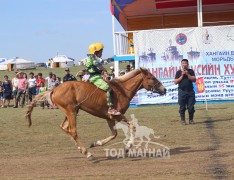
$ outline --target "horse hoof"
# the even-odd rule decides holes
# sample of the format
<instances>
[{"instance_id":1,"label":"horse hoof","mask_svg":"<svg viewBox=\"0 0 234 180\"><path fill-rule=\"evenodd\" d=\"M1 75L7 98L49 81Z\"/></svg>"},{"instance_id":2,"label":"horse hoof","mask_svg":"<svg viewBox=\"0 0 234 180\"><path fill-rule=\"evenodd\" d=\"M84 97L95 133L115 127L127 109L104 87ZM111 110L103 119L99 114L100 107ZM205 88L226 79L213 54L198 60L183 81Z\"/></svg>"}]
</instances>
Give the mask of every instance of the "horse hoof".
<instances>
[{"instance_id":1,"label":"horse hoof","mask_svg":"<svg viewBox=\"0 0 234 180\"><path fill-rule=\"evenodd\" d=\"M96 142L92 142L94 143L91 143L90 148L96 147Z\"/></svg>"},{"instance_id":2,"label":"horse hoof","mask_svg":"<svg viewBox=\"0 0 234 180\"><path fill-rule=\"evenodd\" d=\"M129 148L125 148L124 150L126 154L127 153L129 152Z\"/></svg>"},{"instance_id":3,"label":"horse hoof","mask_svg":"<svg viewBox=\"0 0 234 180\"><path fill-rule=\"evenodd\" d=\"M90 161L98 160L96 159L98 158L96 158L92 155L86 158Z\"/></svg>"}]
</instances>

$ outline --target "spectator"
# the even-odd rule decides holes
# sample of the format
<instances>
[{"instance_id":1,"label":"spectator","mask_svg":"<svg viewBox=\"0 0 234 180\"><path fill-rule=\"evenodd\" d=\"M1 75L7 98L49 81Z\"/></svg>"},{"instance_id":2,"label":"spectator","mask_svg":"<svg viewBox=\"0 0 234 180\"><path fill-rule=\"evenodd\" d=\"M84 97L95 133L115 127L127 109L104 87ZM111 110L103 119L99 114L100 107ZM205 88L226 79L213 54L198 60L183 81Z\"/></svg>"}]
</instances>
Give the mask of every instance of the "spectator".
<instances>
[{"instance_id":1,"label":"spectator","mask_svg":"<svg viewBox=\"0 0 234 180\"><path fill-rule=\"evenodd\" d=\"M25 96L28 82L23 72L19 72L18 75L19 73L18 84L18 89L16 99L16 105L12 108L18 108L18 103L21 96L22 96L21 104L21 108L23 108L25 101Z\"/></svg>"},{"instance_id":2,"label":"spectator","mask_svg":"<svg viewBox=\"0 0 234 180\"><path fill-rule=\"evenodd\" d=\"M120 76L126 75L125 74L125 72L124 71L120 71L119 77Z\"/></svg>"},{"instance_id":3,"label":"spectator","mask_svg":"<svg viewBox=\"0 0 234 180\"><path fill-rule=\"evenodd\" d=\"M0 83L0 107L3 107L3 85L1 80Z\"/></svg>"},{"instance_id":4,"label":"spectator","mask_svg":"<svg viewBox=\"0 0 234 180\"><path fill-rule=\"evenodd\" d=\"M13 99L13 103L15 107L16 105L16 97L18 89L18 71L15 71L15 76L12 80L11 82L12 84L12 90L13 92L12 91Z\"/></svg>"},{"instance_id":5,"label":"spectator","mask_svg":"<svg viewBox=\"0 0 234 180\"><path fill-rule=\"evenodd\" d=\"M77 78L78 76L81 82L84 75L84 71L79 71L76 75Z\"/></svg>"},{"instance_id":6,"label":"spectator","mask_svg":"<svg viewBox=\"0 0 234 180\"><path fill-rule=\"evenodd\" d=\"M2 107L5 107L5 102L8 101L8 105L7 105L9 108L10 101L12 97L12 85L10 80L9 80L7 75L4 76L3 89L3 103Z\"/></svg>"},{"instance_id":7,"label":"spectator","mask_svg":"<svg viewBox=\"0 0 234 180\"><path fill-rule=\"evenodd\" d=\"M39 89L37 87L37 83L36 83L36 96L39 92ZM34 74L34 79L35 77L36 81L37 82L38 76L38 74Z\"/></svg>"},{"instance_id":8,"label":"spectator","mask_svg":"<svg viewBox=\"0 0 234 180\"><path fill-rule=\"evenodd\" d=\"M125 73L127 73L131 71L131 67L132 66L128 65L126 67Z\"/></svg>"},{"instance_id":9,"label":"spectator","mask_svg":"<svg viewBox=\"0 0 234 180\"><path fill-rule=\"evenodd\" d=\"M60 82L57 78L55 74L52 75L51 87L52 89L51 90L58 86L60 83ZM57 106L54 104L52 105L47 104L47 107L49 105L49 108L52 109L57 109Z\"/></svg>"},{"instance_id":10,"label":"spectator","mask_svg":"<svg viewBox=\"0 0 234 180\"><path fill-rule=\"evenodd\" d=\"M25 95L25 100L26 104L30 103L27 101L29 101L28 90L28 83L27 84ZM25 73L23 73L23 77L27 80L27 83L28 81L27 74Z\"/></svg>"},{"instance_id":11,"label":"spectator","mask_svg":"<svg viewBox=\"0 0 234 180\"><path fill-rule=\"evenodd\" d=\"M185 125L185 112L187 107L189 114L189 124L194 124L194 120L193 119L195 110L194 109L195 101L196 103L195 97L195 93L193 89L193 85L192 83L196 81L196 79L195 74L193 70L188 68L188 66L189 64L187 59L183 59L181 62L181 66L182 70L178 70L176 73L174 83L179 85L178 90L178 102L180 106L179 111L182 125Z\"/></svg>"},{"instance_id":12,"label":"spectator","mask_svg":"<svg viewBox=\"0 0 234 180\"><path fill-rule=\"evenodd\" d=\"M29 102L32 102L32 100L36 94L36 88L37 90L36 85L36 78L34 77L34 73L32 72L31 71L29 75L30 77L28 80L28 88Z\"/></svg>"},{"instance_id":13,"label":"spectator","mask_svg":"<svg viewBox=\"0 0 234 180\"><path fill-rule=\"evenodd\" d=\"M40 82L39 94L43 92L47 91L47 88L46 88L44 83L42 82ZM45 102L41 102L40 107L41 105L42 109L44 109L46 105L49 110L49 105L47 101L43 101Z\"/></svg>"},{"instance_id":14,"label":"spectator","mask_svg":"<svg viewBox=\"0 0 234 180\"><path fill-rule=\"evenodd\" d=\"M41 88L41 83L45 84L45 80L42 76L42 73L38 73L38 78L36 80L36 84L38 92L39 92L40 86Z\"/></svg>"},{"instance_id":15,"label":"spectator","mask_svg":"<svg viewBox=\"0 0 234 180\"><path fill-rule=\"evenodd\" d=\"M135 61L132 61L130 66L131 70L131 71L135 69Z\"/></svg>"},{"instance_id":16,"label":"spectator","mask_svg":"<svg viewBox=\"0 0 234 180\"><path fill-rule=\"evenodd\" d=\"M57 79L59 83L60 84L64 82L61 81L61 77L57 77Z\"/></svg>"},{"instance_id":17,"label":"spectator","mask_svg":"<svg viewBox=\"0 0 234 180\"><path fill-rule=\"evenodd\" d=\"M65 72L66 74L63 78L63 82L72 81L76 81L76 79L71 73L70 75L70 71L69 68L65 68Z\"/></svg>"},{"instance_id":18,"label":"spectator","mask_svg":"<svg viewBox=\"0 0 234 180\"><path fill-rule=\"evenodd\" d=\"M110 70L109 74L110 78L111 79L115 78L114 69L114 67L112 66L110 66Z\"/></svg>"},{"instance_id":19,"label":"spectator","mask_svg":"<svg viewBox=\"0 0 234 180\"><path fill-rule=\"evenodd\" d=\"M52 81L52 77L53 73L51 71L48 76L48 77L45 78L45 79L47 82L47 88L48 90L52 90L54 88L51 87Z\"/></svg>"},{"instance_id":20,"label":"spectator","mask_svg":"<svg viewBox=\"0 0 234 180\"><path fill-rule=\"evenodd\" d=\"M107 72L107 70L103 70L102 73L102 78L106 81L110 80L110 78Z\"/></svg>"},{"instance_id":21,"label":"spectator","mask_svg":"<svg viewBox=\"0 0 234 180\"><path fill-rule=\"evenodd\" d=\"M56 87L60 84L59 79L58 81L55 74L53 74L51 80L51 89L50 90L54 89Z\"/></svg>"},{"instance_id":22,"label":"spectator","mask_svg":"<svg viewBox=\"0 0 234 180\"><path fill-rule=\"evenodd\" d=\"M84 74L82 78L82 81L86 82L89 81L90 74L89 73L87 69L85 69L84 72Z\"/></svg>"},{"instance_id":23,"label":"spectator","mask_svg":"<svg viewBox=\"0 0 234 180\"><path fill-rule=\"evenodd\" d=\"M38 77L38 74L34 74L34 77L37 81Z\"/></svg>"},{"instance_id":24,"label":"spectator","mask_svg":"<svg viewBox=\"0 0 234 180\"><path fill-rule=\"evenodd\" d=\"M46 88L44 83L42 81L40 84L39 94L40 93L47 91L47 88Z\"/></svg>"}]
</instances>

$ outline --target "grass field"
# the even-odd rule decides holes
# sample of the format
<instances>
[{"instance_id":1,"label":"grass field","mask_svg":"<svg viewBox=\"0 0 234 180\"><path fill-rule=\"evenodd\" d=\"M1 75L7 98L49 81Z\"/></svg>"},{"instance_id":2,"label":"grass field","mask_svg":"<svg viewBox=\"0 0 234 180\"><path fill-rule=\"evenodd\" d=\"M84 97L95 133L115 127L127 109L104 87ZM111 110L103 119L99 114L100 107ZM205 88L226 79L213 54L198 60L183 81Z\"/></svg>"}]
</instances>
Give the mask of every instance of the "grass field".
<instances>
[{"instance_id":1,"label":"grass field","mask_svg":"<svg viewBox=\"0 0 234 180\"><path fill-rule=\"evenodd\" d=\"M129 119L131 114L134 114L137 119L140 126L145 126L154 130L155 134L161 136L158 140L151 136L151 141L162 144L170 148L170 158L128 157L122 158L106 156L105 149L113 147L112 144L120 142L125 138L123 131L119 129L117 138L105 146L101 147L97 147L89 150L98 159L94 161L89 161L81 154L80 154L71 138L60 129L59 125L62 121L64 116L60 110L43 109L36 107L33 112L32 117L33 124L29 129L24 117L24 109L20 108L14 109L11 107L0 109L0 179L90 179L196 179L234 179L234 143L233 139L234 125L234 103L228 103L224 104L216 104L208 105L208 110L207 112L204 105L196 105L195 121L196 125L191 125L181 126L179 120L178 105L166 106L166 105L131 108L127 111L126 115ZM94 117L82 111L78 115L77 125L78 133L87 148L93 141L108 137L111 133L105 120ZM115 145L116 148L124 148L124 143ZM72 69L72 73L75 74L76 68ZM51 71L47 70L42 72L44 73ZM58 70L58 74L63 72Z\"/></svg>"},{"instance_id":2,"label":"grass field","mask_svg":"<svg viewBox=\"0 0 234 180\"><path fill-rule=\"evenodd\" d=\"M20 108L16 109L10 108L0 109L0 119L1 123L0 130L0 169L1 179L105 179L207 179L234 179L234 143L233 139L234 121L233 108L234 104L229 104L223 104L209 105L209 110L206 111L204 105L197 105L195 118L196 124L192 125L181 126L179 122L179 116L177 112L178 106L158 106L131 108L127 111L127 118L133 113L139 121L139 125L149 127L153 129L156 135L161 135L161 139L152 139L152 141L166 145L170 148L170 158L149 158L145 157L131 158L114 158L107 157L104 149L109 147L108 145L91 149L90 151L97 157L97 161L87 161L86 157L80 154L76 148L73 141L59 127L64 115L58 110L52 110L35 108L33 115L33 124L31 128L27 128L27 123L24 118L24 110ZM81 111L78 117L78 133L86 146L92 142L110 135L110 131L105 120L99 119ZM118 136L111 144L122 141L125 138L123 133L120 129ZM119 144L119 148L123 148L123 144Z\"/></svg>"}]
</instances>

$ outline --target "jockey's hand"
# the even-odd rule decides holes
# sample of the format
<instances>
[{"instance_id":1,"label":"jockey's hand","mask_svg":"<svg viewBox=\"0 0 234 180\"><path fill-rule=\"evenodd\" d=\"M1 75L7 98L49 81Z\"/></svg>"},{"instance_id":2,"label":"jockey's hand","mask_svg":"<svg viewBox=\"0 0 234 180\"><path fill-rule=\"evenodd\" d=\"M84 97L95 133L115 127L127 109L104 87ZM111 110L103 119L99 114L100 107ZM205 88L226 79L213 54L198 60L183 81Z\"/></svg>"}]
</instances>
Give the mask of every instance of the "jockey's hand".
<instances>
[{"instance_id":1,"label":"jockey's hand","mask_svg":"<svg viewBox=\"0 0 234 180\"><path fill-rule=\"evenodd\" d=\"M105 69L103 66L99 66L98 69L100 69L102 71L106 70Z\"/></svg>"}]
</instances>

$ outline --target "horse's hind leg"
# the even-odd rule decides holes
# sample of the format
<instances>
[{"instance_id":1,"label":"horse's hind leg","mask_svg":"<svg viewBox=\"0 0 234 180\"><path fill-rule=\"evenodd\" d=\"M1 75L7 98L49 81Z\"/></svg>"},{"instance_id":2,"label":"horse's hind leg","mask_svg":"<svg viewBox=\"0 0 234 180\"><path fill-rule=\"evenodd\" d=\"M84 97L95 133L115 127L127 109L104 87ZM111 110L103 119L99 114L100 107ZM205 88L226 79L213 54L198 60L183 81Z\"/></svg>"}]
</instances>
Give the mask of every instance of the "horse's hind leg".
<instances>
[{"instance_id":1,"label":"horse's hind leg","mask_svg":"<svg viewBox=\"0 0 234 180\"><path fill-rule=\"evenodd\" d=\"M115 127L115 121L113 120L107 120L108 125L112 132L112 135L102 140L99 140L95 142L90 145L90 148L98 146L101 146L105 144L114 139L117 135L117 131Z\"/></svg>"},{"instance_id":2,"label":"horse's hind leg","mask_svg":"<svg viewBox=\"0 0 234 180\"><path fill-rule=\"evenodd\" d=\"M66 115L64 120L60 125L61 129L65 131L67 133L69 133L69 123L67 117ZM76 114L77 115L79 111L79 109L77 109Z\"/></svg>"},{"instance_id":3,"label":"horse's hind leg","mask_svg":"<svg viewBox=\"0 0 234 180\"><path fill-rule=\"evenodd\" d=\"M65 116L65 120L60 124L61 129L65 131L67 133L69 133L69 123L67 117L68 116Z\"/></svg>"},{"instance_id":4,"label":"horse's hind leg","mask_svg":"<svg viewBox=\"0 0 234 180\"><path fill-rule=\"evenodd\" d=\"M92 154L89 152L87 150L81 142L80 139L77 134L76 122L76 118L78 110L75 110L71 108L67 107L66 111L64 108L67 119L69 128L68 126L68 134L70 134L73 138L75 141L77 146L81 153L87 156L87 158L91 159L92 161L93 157ZM66 125L66 117L64 121L65 123Z\"/></svg>"}]
</instances>

